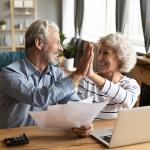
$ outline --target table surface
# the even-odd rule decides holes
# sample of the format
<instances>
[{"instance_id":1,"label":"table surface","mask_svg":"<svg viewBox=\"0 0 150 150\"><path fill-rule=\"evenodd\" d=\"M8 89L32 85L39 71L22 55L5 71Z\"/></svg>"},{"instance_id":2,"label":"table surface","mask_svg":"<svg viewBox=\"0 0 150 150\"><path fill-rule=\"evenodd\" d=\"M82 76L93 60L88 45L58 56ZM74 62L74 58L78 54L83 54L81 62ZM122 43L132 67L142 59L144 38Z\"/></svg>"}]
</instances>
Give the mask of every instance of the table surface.
<instances>
[{"instance_id":1,"label":"table surface","mask_svg":"<svg viewBox=\"0 0 150 150\"><path fill-rule=\"evenodd\" d=\"M92 137L90 136L86 138L80 138L73 132L69 130L70 131L52 130L40 129L40 128L36 126L32 126L30 127L25 127L6 129L0 129L0 150L10 150L8 149L15 150L101 150L108 149L107 147L97 141ZM3 141L4 137L5 138L18 136L22 134L25 133L29 139L31 143L23 145L12 147L6 147ZM145 143L127 146L116 148L113 149L118 150L150 150L150 142L146 143ZM94 121L94 128L97 128L102 127L100 128L109 127L113 127L114 123L114 120L98 120Z\"/></svg>"}]
</instances>

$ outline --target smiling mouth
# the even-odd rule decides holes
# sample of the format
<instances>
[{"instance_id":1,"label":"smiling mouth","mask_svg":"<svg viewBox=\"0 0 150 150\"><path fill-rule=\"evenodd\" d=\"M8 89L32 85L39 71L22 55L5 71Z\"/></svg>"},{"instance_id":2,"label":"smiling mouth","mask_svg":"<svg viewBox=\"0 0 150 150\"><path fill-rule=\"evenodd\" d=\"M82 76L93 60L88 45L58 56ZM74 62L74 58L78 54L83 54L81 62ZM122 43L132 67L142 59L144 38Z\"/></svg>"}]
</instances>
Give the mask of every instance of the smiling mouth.
<instances>
[{"instance_id":1,"label":"smiling mouth","mask_svg":"<svg viewBox=\"0 0 150 150\"><path fill-rule=\"evenodd\" d=\"M99 70L102 70L100 71L105 70L106 66L107 65L99 65L98 68L99 66Z\"/></svg>"},{"instance_id":2,"label":"smiling mouth","mask_svg":"<svg viewBox=\"0 0 150 150\"><path fill-rule=\"evenodd\" d=\"M99 67L104 67L106 65L104 64L100 64Z\"/></svg>"}]
</instances>

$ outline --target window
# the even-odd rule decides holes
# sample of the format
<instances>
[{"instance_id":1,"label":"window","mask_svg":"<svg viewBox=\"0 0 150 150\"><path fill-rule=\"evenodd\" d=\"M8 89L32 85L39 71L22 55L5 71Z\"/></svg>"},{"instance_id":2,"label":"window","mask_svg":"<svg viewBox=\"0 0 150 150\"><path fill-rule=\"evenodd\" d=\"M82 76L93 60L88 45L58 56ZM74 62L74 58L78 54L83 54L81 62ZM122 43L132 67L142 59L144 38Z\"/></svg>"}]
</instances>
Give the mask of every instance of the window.
<instances>
[{"instance_id":1,"label":"window","mask_svg":"<svg viewBox=\"0 0 150 150\"><path fill-rule=\"evenodd\" d=\"M84 15L82 31L81 38L85 39L86 40L93 41L97 41L97 40L99 37L104 35L106 30L105 26L106 24L106 0L96 0L90 1L92 0L86 0L84 6L85 4L84 9Z\"/></svg>"},{"instance_id":2,"label":"window","mask_svg":"<svg viewBox=\"0 0 150 150\"><path fill-rule=\"evenodd\" d=\"M128 17L125 28L125 35L127 35L127 37L131 40L134 45L136 49L136 51L143 53L145 53L144 43L144 39L142 27L141 15L140 8L140 1L138 0L130 0L129 2L128 13L129 11L128 16Z\"/></svg>"},{"instance_id":3,"label":"window","mask_svg":"<svg viewBox=\"0 0 150 150\"><path fill-rule=\"evenodd\" d=\"M85 6L83 24L82 32L81 37L82 38L86 40L92 41L95 42L101 37L109 33L115 32L115 0L96 0L90 1L92 0L86 0L85 2Z\"/></svg>"},{"instance_id":4,"label":"window","mask_svg":"<svg viewBox=\"0 0 150 150\"><path fill-rule=\"evenodd\" d=\"M116 32L116 26L115 24L116 20L115 13L116 4L116 0L85 0L84 3L84 13L82 30L81 37L82 39L95 42L101 37L107 35L107 34ZM128 7L128 16L127 21L125 27L125 33L124 33L131 41L134 44L136 51L140 52L145 53L144 43L144 39L143 34L141 17L140 6L140 0L129 0ZM63 30L66 35L70 37L74 37L74 0L63 0Z\"/></svg>"},{"instance_id":5,"label":"window","mask_svg":"<svg viewBox=\"0 0 150 150\"><path fill-rule=\"evenodd\" d=\"M63 0L62 3L62 25L64 34L68 37L74 37L75 33L74 26L74 0Z\"/></svg>"}]
</instances>

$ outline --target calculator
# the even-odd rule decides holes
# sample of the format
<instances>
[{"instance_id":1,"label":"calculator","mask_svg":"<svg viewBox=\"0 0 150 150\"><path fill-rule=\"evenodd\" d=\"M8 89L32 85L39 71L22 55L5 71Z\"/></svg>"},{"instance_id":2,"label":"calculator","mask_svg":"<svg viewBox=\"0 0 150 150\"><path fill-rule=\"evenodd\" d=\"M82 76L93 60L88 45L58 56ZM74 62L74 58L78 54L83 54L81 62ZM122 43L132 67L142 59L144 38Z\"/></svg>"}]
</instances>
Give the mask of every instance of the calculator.
<instances>
[{"instance_id":1,"label":"calculator","mask_svg":"<svg viewBox=\"0 0 150 150\"><path fill-rule=\"evenodd\" d=\"M4 139L4 143L8 146L13 146L17 145L28 144L29 143L29 139L27 137L25 133L23 133L23 134L17 137L13 137L7 138Z\"/></svg>"}]
</instances>

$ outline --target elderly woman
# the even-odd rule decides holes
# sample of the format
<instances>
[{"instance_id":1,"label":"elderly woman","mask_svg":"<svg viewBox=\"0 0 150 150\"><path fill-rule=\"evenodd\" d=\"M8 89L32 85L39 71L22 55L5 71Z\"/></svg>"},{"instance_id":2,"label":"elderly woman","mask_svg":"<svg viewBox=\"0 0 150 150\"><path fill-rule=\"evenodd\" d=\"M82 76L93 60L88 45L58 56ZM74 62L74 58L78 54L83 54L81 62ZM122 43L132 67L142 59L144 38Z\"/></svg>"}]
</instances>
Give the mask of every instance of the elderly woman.
<instances>
[{"instance_id":1,"label":"elderly woman","mask_svg":"<svg viewBox=\"0 0 150 150\"><path fill-rule=\"evenodd\" d=\"M87 76L81 80L78 90L78 94L81 99L84 99L91 96L94 96L94 102L100 103L99 102L107 101L108 102L104 109L101 111L97 117L100 118L105 119L109 119L116 118L119 110L126 108L132 108L135 104L137 100L137 98L140 93L140 88L136 80L132 79L128 77L123 74L128 72L135 66L136 62L136 54L129 42L123 35L119 33L114 33L116 34L110 34L100 39L96 45L98 49L98 59L97 57L98 65L98 73L94 72L93 67L93 61L91 61L90 67Z\"/></svg>"}]
</instances>

